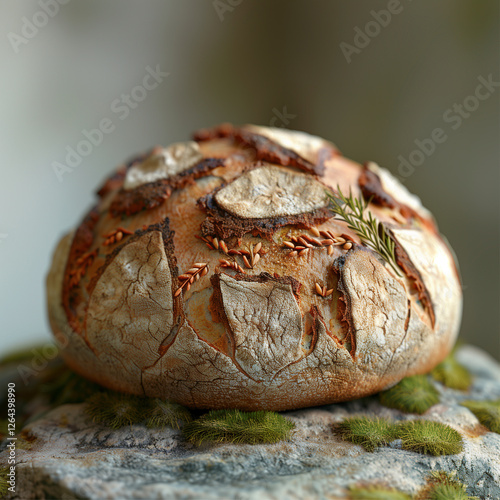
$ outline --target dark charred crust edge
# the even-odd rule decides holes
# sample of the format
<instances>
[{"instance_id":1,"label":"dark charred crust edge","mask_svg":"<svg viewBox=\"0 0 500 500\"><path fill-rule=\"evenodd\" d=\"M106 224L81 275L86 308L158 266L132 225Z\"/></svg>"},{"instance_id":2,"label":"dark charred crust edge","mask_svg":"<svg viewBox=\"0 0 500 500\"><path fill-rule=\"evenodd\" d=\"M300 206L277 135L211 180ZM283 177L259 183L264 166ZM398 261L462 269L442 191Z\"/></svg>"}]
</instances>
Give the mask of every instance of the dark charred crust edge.
<instances>
[{"instance_id":1,"label":"dark charred crust edge","mask_svg":"<svg viewBox=\"0 0 500 500\"><path fill-rule=\"evenodd\" d=\"M211 193L199 199L197 203L199 208L207 213L207 217L201 226L201 233L203 237L214 236L223 239L234 237L239 238L248 233L268 239L281 227L288 225L298 226L308 229L334 217L328 208L321 208L309 213L260 219L254 218L241 218L233 215L220 208L215 199L215 195L219 189L221 189L225 186L221 186Z\"/></svg>"},{"instance_id":2,"label":"dark charred crust edge","mask_svg":"<svg viewBox=\"0 0 500 500\"><path fill-rule=\"evenodd\" d=\"M273 163L277 163L283 166L293 166L311 174L321 176L324 174L325 168L322 163L315 165L306 160L293 151L278 144L263 136L240 129L235 132L235 138L237 142L240 142L255 149L256 153L256 159L267 161Z\"/></svg>"},{"instance_id":3,"label":"dark charred crust edge","mask_svg":"<svg viewBox=\"0 0 500 500\"><path fill-rule=\"evenodd\" d=\"M214 158L208 158L202 160L192 167L172 177L141 185L131 190L120 189L110 206L110 214L114 217L119 217L123 215L132 215L144 210L148 210L157 207L167 199L175 189L181 189L196 179L204 176L214 169L218 167L224 166L224 159Z\"/></svg>"},{"instance_id":4,"label":"dark charred crust edge","mask_svg":"<svg viewBox=\"0 0 500 500\"><path fill-rule=\"evenodd\" d=\"M194 140L200 142L221 138L231 138L236 142L251 148L255 151L255 156L257 160L261 160L279 164L283 166L292 166L314 175L322 176L325 170L324 161L337 152L332 148L331 152L320 152L318 160L318 164L314 165L293 151L280 145L264 136L249 131L244 128L237 128L229 124L223 124L210 129L203 129L196 132L193 136Z\"/></svg>"},{"instance_id":5,"label":"dark charred crust edge","mask_svg":"<svg viewBox=\"0 0 500 500\"><path fill-rule=\"evenodd\" d=\"M165 249L165 252L168 259L172 280L172 293L174 293L177 282L178 273L177 262L174 251L173 237L175 232L170 230L168 217L162 221L151 225L146 228L137 230L131 235L121 244L117 246L106 256L104 264L98 268L87 286L87 290L90 297L98 281L110 263L111 263L124 247L136 241L147 233L155 231L161 232Z\"/></svg>"},{"instance_id":6,"label":"dark charred crust edge","mask_svg":"<svg viewBox=\"0 0 500 500\"><path fill-rule=\"evenodd\" d=\"M108 177L102 186L98 189L96 193L99 198L103 198L113 191L119 189L122 185L125 178L127 169L124 165L118 169L115 173Z\"/></svg>"},{"instance_id":7,"label":"dark charred crust edge","mask_svg":"<svg viewBox=\"0 0 500 500\"><path fill-rule=\"evenodd\" d=\"M358 178L358 182L364 198L378 205L393 208L398 208L403 216L413 218L418 220L426 227L438 237L441 237L433 220L424 218L413 209L395 200L394 198L384 191L380 178L365 165L363 171ZM396 261L416 289L420 300L431 321L432 329L435 325L435 313L431 298L421 275L395 236L391 232L391 237L395 244L395 251Z\"/></svg>"},{"instance_id":8,"label":"dark charred crust edge","mask_svg":"<svg viewBox=\"0 0 500 500\"><path fill-rule=\"evenodd\" d=\"M114 217L119 217L123 215L129 216L137 213L143 210L148 210L157 207L169 197L172 191L167 183L163 179L155 182L142 185L130 191L126 191L122 187L116 195L109 208L110 214Z\"/></svg>"},{"instance_id":9,"label":"dark charred crust edge","mask_svg":"<svg viewBox=\"0 0 500 500\"><path fill-rule=\"evenodd\" d=\"M76 331L79 329L75 316L75 309L80 296L78 292L78 287L72 286L71 281L71 273L78 269L77 260L85 254L90 248L94 241L94 229L99 219L99 212L96 205L86 215L76 231L71 245L64 273L61 300L70 326Z\"/></svg>"},{"instance_id":10,"label":"dark charred crust edge","mask_svg":"<svg viewBox=\"0 0 500 500\"><path fill-rule=\"evenodd\" d=\"M427 228L432 232L439 235L435 221L431 218L425 218L412 208L396 200L383 189L382 183L378 175L370 170L365 163L362 172L358 178L358 184L365 200L380 206L399 210L404 217L418 220Z\"/></svg>"},{"instance_id":11,"label":"dark charred crust edge","mask_svg":"<svg viewBox=\"0 0 500 500\"><path fill-rule=\"evenodd\" d=\"M390 195L384 191L380 178L365 165L358 179L358 184L365 200L370 200L370 202L381 206L392 208L399 208L400 204Z\"/></svg>"},{"instance_id":12,"label":"dark charred crust edge","mask_svg":"<svg viewBox=\"0 0 500 500\"><path fill-rule=\"evenodd\" d=\"M102 186L98 189L96 193L101 199L111 192L121 187L126 175L127 170L133 165L142 161L148 157L152 153L153 149L148 152L136 155L128 160L123 165L118 168L116 172L112 174L107 178Z\"/></svg>"},{"instance_id":13,"label":"dark charred crust edge","mask_svg":"<svg viewBox=\"0 0 500 500\"><path fill-rule=\"evenodd\" d=\"M395 244L395 253L396 261L400 268L402 269L417 291L418 297L422 304L430 319L433 330L435 326L435 311L429 292L420 273L416 268L407 253L394 235L392 234L391 236Z\"/></svg>"}]
</instances>

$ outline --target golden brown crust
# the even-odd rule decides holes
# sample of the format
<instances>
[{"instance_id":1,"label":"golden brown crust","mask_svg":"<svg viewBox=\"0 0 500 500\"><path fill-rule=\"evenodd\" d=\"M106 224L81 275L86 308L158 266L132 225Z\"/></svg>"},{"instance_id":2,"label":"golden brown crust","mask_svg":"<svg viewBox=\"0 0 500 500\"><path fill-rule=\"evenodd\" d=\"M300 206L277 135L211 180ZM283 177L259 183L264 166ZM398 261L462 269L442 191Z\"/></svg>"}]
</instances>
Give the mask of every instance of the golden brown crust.
<instances>
[{"instance_id":1,"label":"golden brown crust","mask_svg":"<svg viewBox=\"0 0 500 500\"><path fill-rule=\"evenodd\" d=\"M81 301L81 297L78 292L77 287L92 261L95 259L96 252L89 251L94 241L94 228L99 218L99 214L97 207L93 207L88 213L76 231L71 246L64 276L62 295L62 302L70 324L75 331L80 331L80 323L76 313L78 306Z\"/></svg>"},{"instance_id":2,"label":"golden brown crust","mask_svg":"<svg viewBox=\"0 0 500 500\"><path fill-rule=\"evenodd\" d=\"M127 392L167 398L195 408L229 408L282 410L357 398L382 390L405 376L428 371L447 355L459 329L462 296L452 256L432 225L432 217L379 167L364 168L342 157L331 143L303 134L261 127L225 125L196 134L197 143L180 143L165 149L158 148L133 160L108 179L99 191L100 200L72 235L65 237L57 249L47 282L50 323L68 364L81 374L108 387ZM315 198L340 184L341 189L373 198L368 209L391 230L404 277L398 277L378 255L363 246L358 236ZM249 173L259 168L268 169L256 180ZM267 199L276 204L266 209ZM226 187L225 197L216 197ZM255 191L246 198L245 189Z\"/></svg>"}]
</instances>

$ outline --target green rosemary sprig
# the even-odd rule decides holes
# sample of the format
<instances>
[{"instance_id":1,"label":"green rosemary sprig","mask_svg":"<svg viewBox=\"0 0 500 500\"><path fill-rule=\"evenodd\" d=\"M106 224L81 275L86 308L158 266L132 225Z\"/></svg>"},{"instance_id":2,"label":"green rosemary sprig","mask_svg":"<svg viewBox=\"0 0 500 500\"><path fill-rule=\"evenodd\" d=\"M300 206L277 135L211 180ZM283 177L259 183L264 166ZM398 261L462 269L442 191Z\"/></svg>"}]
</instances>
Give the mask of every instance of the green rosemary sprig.
<instances>
[{"instance_id":1,"label":"green rosemary sprig","mask_svg":"<svg viewBox=\"0 0 500 500\"><path fill-rule=\"evenodd\" d=\"M398 276L401 276L395 255L395 243L387 232L383 224L379 222L375 219L370 211L365 212L370 201L365 201L362 197L356 198L349 191L349 196L345 196L337 185L337 195L326 192L330 202L330 210L348 224L349 229L354 230L363 243L378 253L392 268Z\"/></svg>"}]
</instances>

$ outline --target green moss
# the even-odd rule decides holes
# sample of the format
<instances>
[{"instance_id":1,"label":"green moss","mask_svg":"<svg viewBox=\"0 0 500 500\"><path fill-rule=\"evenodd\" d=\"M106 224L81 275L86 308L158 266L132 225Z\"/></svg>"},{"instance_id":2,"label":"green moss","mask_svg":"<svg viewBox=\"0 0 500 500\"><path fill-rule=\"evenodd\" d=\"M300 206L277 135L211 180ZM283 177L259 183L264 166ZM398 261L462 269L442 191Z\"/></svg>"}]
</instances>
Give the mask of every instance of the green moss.
<instances>
[{"instance_id":1,"label":"green moss","mask_svg":"<svg viewBox=\"0 0 500 500\"><path fill-rule=\"evenodd\" d=\"M427 498L430 500L469 500L469 497L466 492L459 487L452 485L443 484L441 485L436 485L430 494Z\"/></svg>"},{"instance_id":2,"label":"green moss","mask_svg":"<svg viewBox=\"0 0 500 500\"><path fill-rule=\"evenodd\" d=\"M455 430L449 426L438 422L425 420L415 420L401 423L396 426L396 436L402 440L402 447L403 449L436 456L443 455L453 455L461 452L463 448L463 443L461 435Z\"/></svg>"},{"instance_id":3,"label":"green moss","mask_svg":"<svg viewBox=\"0 0 500 500\"><path fill-rule=\"evenodd\" d=\"M204 442L225 442L254 444L261 443L275 443L279 441L289 439L295 424L277 413L264 411L250 412L245 412L237 410L216 410L204 415L198 419L186 424L183 429L183 434L187 440L198 445Z\"/></svg>"},{"instance_id":4,"label":"green moss","mask_svg":"<svg viewBox=\"0 0 500 500\"><path fill-rule=\"evenodd\" d=\"M423 375L418 375L410 377L404 378L397 385L386 391L380 392L380 403L388 407L398 409L404 412L416 413L421 414L428 410L430 407L439 402L439 393L429 380L427 376Z\"/></svg>"},{"instance_id":5,"label":"green moss","mask_svg":"<svg viewBox=\"0 0 500 500\"><path fill-rule=\"evenodd\" d=\"M350 500L411 500L411 496L392 488L385 488L381 486L370 486L368 487L350 487L349 490Z\"/></svg>"},{"instance_id":6,"label":"green moss","mask_svg":"<svg viewBox=\"0 0 500 500\"><path fill-rule=\"evenodd\" d=\"M1 467L0 470L0 498L4 498L8 492L8 488L9 486L7 473L9 472L9 468L7 467Z\"/></svg>"},{"instance_id":7,"label":"green moss","mask_svg":"<svg viewBox=\"0 0 500 500\"><path fill-rule=\"evenodd\" d=\"M456 478L456 472L449 473L442 471L434 471L428 479L427 484L419 493L416 500L477 500L476 497L468 496L466 492L466 486L458 481Z\"/></svg>"},{"instance_id":8,"label":"green moss","mask_svg":"<svg viewBox=\"0 0 500 500\"><path fill-rule=\"evenodd\" d=\"M337 430L341 437L346 440L362 446L368 451L372 451L379 446L386 445L396 438L394 434L395 427L392 423L385 419L374 417L364 417L351 417L347 418L337 426Z\"/></svg>"},{"instance_id":9,"label":"green moss","mask_svg":"<svg viewBox=\"0 0 500 500\"><path fill-rule=\"evenodd\" d=\"M42 417L54 408L65 404L86 403L86 412L93 421L115 428L144 421L149 427L161 427L168 426L179 428L182 422L188 421L192 418L188 410L179 405L158 399L149 399L130 396L107 390L103 387L84 378L67 367L60 355L48 360L56 354L55 346L49 347L45 345L19 351L3 358L2 362L9 363L17 362L25 364L40 356L48 361L41 369L27 368L25 384L20 384L16 394L17 400L16 431L22 430L23 426ZM6 421L0 420L0 440L5 435ZM33 399L40 402L34 410L30 403Z\"/></svg>"},{"instance_id":10,"label":"green moss","mask_svg":"<svg viewBox=\"0 0 500 500\"><path fill-rule=\"evenodd\" d=\"M159 399L153 399L150 402L145 412L147 421L146 425L151 428L157 427L162 428L166 426L178 429L181 427L181 423L191 421L191 414L188 409L178 404Z\"/></svg>"},{"instance_id":11,"label":"green moss","mask_svg":"<svg viewBox=\"0 0 500 500\"><path fill-rule=\"evenodd\" d=\"M87 399L85 411L87 415L91 418L93 422L101 423L113 429L117 429L126 425L130 425L138 423L144 419L145 415L145 400L139 397L113 392L101 392L94 395Z\"/></svg>"},{"instance_id":12,"label":"green moss","mask_svg":"<svg viewBox=\"0 0 500 500\"><path fill-rule=\"evenodd\" d=\"M460 403L469 409L477 417L481 424L488 428L491 432L500 433L500 399L495 401L467 401Z\"/></svg>"},{"instance_id":13,"label":"green moss","mask_svg":"<svg viewBox=\"0 0 500 500\"><path fill-rule=\"evenodd\" d=\"M182 422L187 422L191 420L191 415L188 409L178 404L159 399L151 399L110 391L94 393L86 401L85 413L95 422L103 424L114 429L129 425L145 422L148 427L162 427L169 426L175 428L180 428Z\"/></svg>"},{"instance_id":14,"label":"green moss","mask_svg":"<svg viewBox=\"0 0 500 500\"><path fill-rule=\"evenodd\" d=\"M58 373L51 374L49 380L41 384L40 391L48 396L50 405L55 407L65 404L81 403L97 392L101 392L105 390L103 387L88 380L74 372L66 366L62 366L55 371Z\"/></svg>"},{"instance_id":15,"label":"green moss","mask_svg":"<svg viewBox=\"0 0 500 500\"><path fill-rule=\"evenodd\" d=\"M472 380L471 375L467 369L456 360L451 353L445 360L435 367L431 374L433 378L447 387L454 389L466 391L470 387Z\"/></svg>"}]
</instances>

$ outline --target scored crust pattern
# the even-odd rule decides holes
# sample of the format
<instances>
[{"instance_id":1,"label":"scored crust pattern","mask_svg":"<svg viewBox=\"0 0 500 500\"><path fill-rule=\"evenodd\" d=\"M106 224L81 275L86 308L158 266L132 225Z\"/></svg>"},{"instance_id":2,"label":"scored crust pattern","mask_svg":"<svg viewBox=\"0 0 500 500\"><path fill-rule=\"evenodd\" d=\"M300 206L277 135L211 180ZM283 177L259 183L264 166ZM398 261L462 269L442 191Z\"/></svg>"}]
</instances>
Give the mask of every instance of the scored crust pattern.
<instances>
[{"instance_id":1,"label":"scored crust pattern","mask_svg":"<svg viewBox=\"0 0 500 500\"><path fill-rule=\"evenodd\" d=\"M230 214L245 219L258 218L256 219L283 217L312 212L327 205L325 187L312 176L305 174L270 165L266 165L251 170L243 174L215 194L215 200L218 206Z\"/></svg>"},{"instance_id":2,"label":"scored crust pattern","mask_svg":"<svg viewBox=\"0 0 500 500\"><path fill-rule=\"evenodd\" d=\"M462 296L456 265L429 212L386 171L372 162L362 166L344 158L330 142L302 133L249 125L237 128L228 124L195 133L194 140L152 150L119 168L98 191L99 201L74 232L60 240L47 280L49 320L66 362L77 372L108 387L130 393L166 398L196 408L228 408L282 410L352 399L377 392L398 382L402 377L428 371L448 354L459 330ZM395 245L400 277L327 207L326 191L334 192L337 184L369 200L368 210L385 226Z\"/></svg>"}]
</instances>

